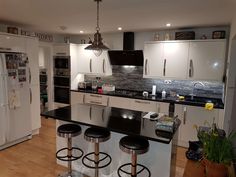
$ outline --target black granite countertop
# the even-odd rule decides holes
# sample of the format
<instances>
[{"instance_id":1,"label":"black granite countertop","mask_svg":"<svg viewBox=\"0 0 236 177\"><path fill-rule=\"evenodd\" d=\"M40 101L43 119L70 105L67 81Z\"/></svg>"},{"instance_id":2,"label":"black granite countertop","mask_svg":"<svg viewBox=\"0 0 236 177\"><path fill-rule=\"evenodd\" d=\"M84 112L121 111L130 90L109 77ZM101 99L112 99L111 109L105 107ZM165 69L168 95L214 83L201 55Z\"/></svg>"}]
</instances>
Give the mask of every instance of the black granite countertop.
<instances>
[{"instance_id":1,"label":"black granite countertop","mask_svg":"<svg viewBox=\"0 0 236 177\"><path fill-rule=\"evenodd\" d=\"M157 120L154 121L149 119L143 118L144 112L130 110L110 107L82 104L76 104L74 105L68 106L42 113L41 112L41 116L52 118L65 121L77 123L84 125L91 126L108 128L109 130L120 133L130 135L137 135L142 136L150 140L151 140L167 144L172 140L180 124L180 119L175 119L174 133L172 133L161 131L156 131L156 126Z\"/></svg>"},{"instance_id":2,"label":"black granite countertop","mask_svg":"<svg viewBox=\"0 0 236 177\"><path fill-rule=\"evenodd\" d=\"M205 105L205 103L209 102L214 103L214 108L220 109L224 109L224 105L222 101L222 99L216 98L212 98L195 96L194 95L193 100L190 96L186 95L184 100L180 100L176 97L172 97L168 95L167 96L166 98L162 99L161 97L161 93L157 93L155 97L149 94L148 98L143 96L141 91L123 91L117 90L113 92L108 92L98 93L98 91L88 90L81 89L77 90L70 90L76 92L88 93L104 95L112 96L125 97L125 98L138 99L152 101L163 102L179 104L195 106L204 107Z\"/></svg>"}]
</instances>

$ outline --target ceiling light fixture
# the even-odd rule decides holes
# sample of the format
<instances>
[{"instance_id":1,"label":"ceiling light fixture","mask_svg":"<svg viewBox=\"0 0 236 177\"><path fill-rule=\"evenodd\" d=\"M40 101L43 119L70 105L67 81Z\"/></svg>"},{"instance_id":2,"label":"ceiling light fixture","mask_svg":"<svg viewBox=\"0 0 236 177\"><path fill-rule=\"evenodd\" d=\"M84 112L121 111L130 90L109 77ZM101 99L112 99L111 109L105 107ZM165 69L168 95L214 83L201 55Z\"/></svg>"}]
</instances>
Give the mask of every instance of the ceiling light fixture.
<instances>
[{"instance_id":1,"label":"ceiling light fixture","mask_svg":"<svg viewBox=\"0 0 236 177\"><path fill-rule=\"evenodd\" d=\"M91 45L87 46L85 49L89 50L93 50L93 51L96 56L100 56L101 55L103 50L108 50L109 48L103 44L101 34L99 33L100 29L99 24L99 2L103 1L101 0L95 0L93 1L97 2L97 20L96 33L94 35L94 40Z\"/></svg>"},{"instance_id":2,"label":"ceiling light fixture","mask_svg":"<svg viewBox=\"0 0 236 177\"><path fill-rule=\"evenodd\" d=\"M122 27L118 27L118 30L121 31L122 29Z\"/></svg>"},{"instance_id":3,"label":"ceiling light fixture","mask_svg":"<svg viewBox=\"0 0 236 177\"><path fill-rule=\"evenodd\" d=\"M85 32L81 30L80 32L81 34Z\"/></svg>"},{"instance_id":4,"label":"ceiling light fixture","mask_svg":"<svg viewBox=\"0 0 236 177\"><path fill-rule=\"evenodd\" d=\"M169 23L167 23L166 26L169 27L172 25Z\"/></svg>"}]
</instances>

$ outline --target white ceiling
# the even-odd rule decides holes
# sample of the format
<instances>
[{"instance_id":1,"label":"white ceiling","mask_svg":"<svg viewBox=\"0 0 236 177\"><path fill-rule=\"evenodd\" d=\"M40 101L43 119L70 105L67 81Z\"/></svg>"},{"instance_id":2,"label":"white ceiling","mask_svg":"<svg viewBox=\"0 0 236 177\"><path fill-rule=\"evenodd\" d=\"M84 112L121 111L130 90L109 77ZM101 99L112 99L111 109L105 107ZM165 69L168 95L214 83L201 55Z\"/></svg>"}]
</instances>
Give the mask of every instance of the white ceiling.
<instances>
[{"instance_id":1,"label":"white ceiling","mask_svg":"<svg viewBox=\"0 0 236 177\"><path fill-rule=\"evenodd\" d=\"M235 0L103 0L100 4L100 22L101 32L112 32L117 31L117 27L121 26L124 31L134 31L158 29L166 28L165 25L168 22L172 24L172 28L225 25L229 25L236 6ZM96 24L96 3L92 0L0 0L0 23L15 25L31 30L53 33L78 34L81 29L86 33L94 33ZM61 30L60 26L66 26L65 30Z\"/></svg>"}]
</instances>

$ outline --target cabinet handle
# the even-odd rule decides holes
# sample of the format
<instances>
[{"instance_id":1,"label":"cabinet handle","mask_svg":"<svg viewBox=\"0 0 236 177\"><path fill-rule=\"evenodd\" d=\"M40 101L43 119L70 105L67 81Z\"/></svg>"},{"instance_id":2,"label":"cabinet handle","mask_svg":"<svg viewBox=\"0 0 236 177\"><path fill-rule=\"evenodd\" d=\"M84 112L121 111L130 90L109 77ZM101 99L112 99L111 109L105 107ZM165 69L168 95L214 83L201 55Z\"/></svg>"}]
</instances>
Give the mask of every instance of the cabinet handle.
<instances>
[{"instance_id":1,"label":"cabinet handle","mask_svg":"<svg viewBox=\"0 0 236 177\"><path fill-rule=\"evenodd\" d=\"M90 71L91 73L92 71L92 59L90 59L90 65L89 63Z\"/></svg>"},{"instance_id":2,"label":"cabinet handle","mask_svg":"<svg viewBox=\"0 0 236 177\"><path fill-rule=\"evenodd\" d=\"M88 103L95 104L101 104L103 103L95 101L91 101Z\"/></svg>"},{"instance_id":3,"label":"cabinet handle","mask_svg":"<svg viewBox=\"0 0 236 177\"><path fill-rule=\"evenodd\" d=\"M184 110L183 121L184 126L186 123L187 108L185 107L184 106Z\"/></svg>"},{"instance_id":4,"label":"cabinet handle","mask_svg":"<svg viewBox=\"0 0 236 177\"><path fill-rule=\"evenodd\" d=\"M163 76L167 75L166 74L166 59L164 59L164 63L163 72Z\"/></svg>"},{"instance_id":5,"label":"cabinet handle","mask_svg":"<svg viewBox=\"0 0 236 177\"><path fill-rule=\"evenodd\" d=\"M105 70L105 59L103 59L103 73L107 72Z\"/></svg>"},{"instance_id":6,"label":"cabinet handle","mask_svg":"<svg viewBox=\"0 0 236 177\"><path fill-rule=\"evenodd\" d=\"M31 84L31 69L29 67L29 84Z\"/></svg>"},{"instance_id":7,"label":"cabinet handle","mask_svg":"<svg viewBox=\"0 0 236 177\"><path fill-rule=\"evenodd\" d=\"M135 100L136 103L145 104L150 104L150 102L147 102Z\"/></svg>"},{"instance_id":8,"label":"cabinet handle","mask_svg":"<svg viewBox=\"0 0 236 177\"><path fill-rule=\"evenodd\" d=\"M0 50L11 51L13 49L9 48L0 47Z\"/></svg>"},{"instance_id":9,"label":"cabinet handle","mask_svg":"<svg viewBox=\"0 0 236 177\"><path fill-rule=\"evenodd\" d=\"M190 60L189 73L189 77L192 77L193 75L193 60L191 58Z\"/></svg>"},{"instance_id":10,"label":"cabinet handle","mask_svg":"<svg viewBox=\"0 0 236 177\"><path fill-rule=\"evenodd\" d=\"M157 112L160 113L160 104L157 104Z\"/></svg>"},{"instance_id":11,"label":"cabinet handle","mask_svg":"<svg viewBox=\"0 0 236 177\"><path fill-rule=\"evenodd\" d=\"M104 109L102 109L102 120L104 123Z\"/></svg>"},{"instance_id":12,"label":"cabinet handle","mask_svg":"<svg viewBox=\"0 0 236 177\"><path fill-rule=\"evenodd\" d=\"M32 104L32 91L30 87L30 104Z\"/></svg>"},{"instance_id":13,"label":"cabinet handle","mask_svg":"<svg viewBox=\"0 0 236 177\"><path fill-rule=\"evenodd\" d=\"M148 59L146 59L145 62L145 75L147 75L147 69Z\"/></svg>"},{"instance_id":14,"label":"cabinet handle","mask_svg":"<svg viewBox=\"0 0 236 177\"><path fill-rule=\"evenodd\" d=\"M107 106L109 106L109 103L110 101L108 96L107 101Z\"/></svg>"},{"instance_id":15,"label":"cabinet handle","mask_svg":"<svg viewBox=\"0 0 236 177\"><path fill-rule=\"evenodd\" d=\"M89 116L91 121L92 108L90 105Z\"/></svg>"},{"instance_id":16,"label":"cabinet handle","mask_svg":"<svg viewBox=\"0 0 236 177\"><path fill-rule=\"evenodd\" d=\"M90 94L91 97L102 98L102 96L98 95L94 95Z\"/></svg>"},{"instance_id":17,"label":"cabinet handle","mask_svg":"<svg viewBox=\"0 0 236 177\"><path fill-rule=\"evenodd\" d=\"M83 103L85 103L85 95L83 95Z\"/></svg>"},{"instance_id":18,"label":"cabinet handle","mask_svg":"<svg viewBox=\"0 0 236 177\"><path fill-rule=\"evenodd\" d=\"M64 52L59 52L55 54L59 55L66 55L66 53Z\"/></svg>"}]
</instances>

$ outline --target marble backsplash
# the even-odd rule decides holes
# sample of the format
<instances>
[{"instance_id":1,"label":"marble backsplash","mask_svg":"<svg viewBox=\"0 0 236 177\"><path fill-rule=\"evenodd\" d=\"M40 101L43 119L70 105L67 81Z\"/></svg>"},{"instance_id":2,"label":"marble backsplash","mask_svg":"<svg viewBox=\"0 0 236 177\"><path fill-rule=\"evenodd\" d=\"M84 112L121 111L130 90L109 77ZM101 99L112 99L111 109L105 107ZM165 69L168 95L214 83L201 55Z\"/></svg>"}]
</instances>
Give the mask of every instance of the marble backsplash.
<instances>
[{"instance_id":1,"label":"marble backsplash","mask_svg":"<svg viewBox=\"0 0 236 177\"><path fill-rule=\"evenodd\" d=\"M147 91L151 92L152 90L152 85L156 85L157 89L157 92L162 92L160 91L164 90L168 93L167 94L171 91L175 92L178 94L183 95L187 95L192 93L194 88L194 94L198 96L203 96L215 98L223 98L224 88L224 84L220 82L199 81L177 80L171 80L155 79L143 78L143 67L137 66L112 66L112 76L105 76L101 77L101 79L103 83L107 83L115 85L116 89L123 89L143 91ZM88 81L95 80L96 76L85 75L85 80ZM193 86L195 82L199 82L203 83L203 85L199 84L196 84L195 87Z\"/></svg>"}]
</instances>

